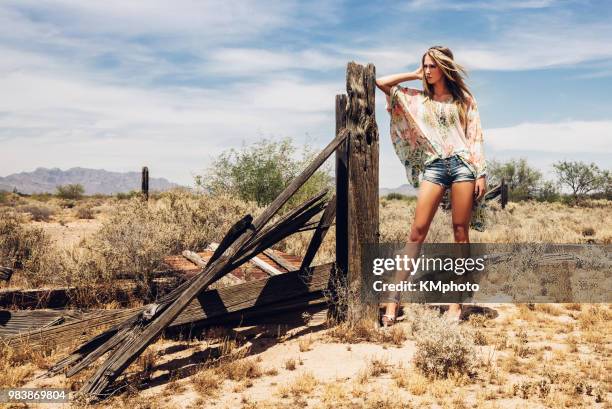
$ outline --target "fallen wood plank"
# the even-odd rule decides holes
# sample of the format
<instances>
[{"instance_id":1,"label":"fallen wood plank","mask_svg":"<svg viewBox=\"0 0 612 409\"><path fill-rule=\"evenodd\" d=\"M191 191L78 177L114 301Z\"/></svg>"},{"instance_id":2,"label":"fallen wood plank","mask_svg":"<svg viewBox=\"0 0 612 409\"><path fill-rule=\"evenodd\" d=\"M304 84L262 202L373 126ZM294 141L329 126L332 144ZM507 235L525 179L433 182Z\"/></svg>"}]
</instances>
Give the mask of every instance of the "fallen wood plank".
<instances>
[{"instance_id":1,"label":"fallen wood plank","mask_svg":"<svg viewBox=\"0 0 612 409\"><path fill-rule=\"evenodd\" d=\"M17 289L4 289L0 290L0 308L36 309L53 308L65 308L73 303L71 302L78 297L79 289L71 286L69 287L41 288L27 289L15 288ZM100 302L114 301L123 304L129 302L131 298L138 295L138 286L131 280L121 280L121 282L116 282L113 287L108 288L108 291L100 291Z\"/></svg>"},{"instance_id":2,"label":"fallen wood plank","mask_svg":"<svg viewBox=\"0 0 612 409\"><path fill-rule=\"evenodd\" d=\"M318 291L290 301L284 301L262 306L257 305L246 309L235 312L203 319L198 321L188 322L181 325L174 324L168 328L168 334L183 333L214 326L235 327L265 322L270 323L281 323L277 318L288 311L317 312L328 308L328 300L323 296L322 291Z\"/></svg>"},{"instance_id":3,"label":"fallen wood plank","mask_svg":"<svg viewBox=\"0 0 612 409\"><path fill-rule=\"evenodd\" d=\"M275 251L271 249L267 249L262 253L289 272L295 270L296 266L284 257L281 255L274 252Z\"/></svg>"},{"instance_id":4,"label":"fallen wood plank","mask_svg":"<svg viewBox=\"0 0 612 409\"><path fill-rule=\"evenodd\" d=\"M34 310L16 311L0 310L0 338L11 336L37 329L50 326L57 325L82 319L84 313L74 310L52 310L44 309L42 310Z\"/></svg>"},{"instance_id":5,"label":"fallen wood plank","mask_svg":"<svg viewBox=\"0 0 612 409\"><path fill-rule=\"evenodd\" d=\"M12 268L0 266L0 280L5 281L9 281L13 273L13 269Z\"/></svg>"},{"instance_id":6,"label":"fallen wood plank","mask_svg":"<svg viewBox=\"0 0 612 409\"><path fill-rule=\"evenodd\" d=\"M206 266L207 262L198 254L192 251L186 250L182 252L183 256L190 261L203 269ZM223 277L219 280L222 284L231 285L239 284L245 281L241 279L230 272Z\"/></svg>"},{"instance_id":7,"label":"fallen wood plank","mask_svg":"<svg viewBox=\"0 0 612 409\"><path fill-rule=\"evenodd\" d=\"M260 257L254 256L249 261L269 275L278 275L284 273L264 261ZM208 246L213 250L215 250L220 246L216 243L212 243Z\"/></svg>"},{"instance_id":8,"label":"fallen wood plank","mask_svg":"<svg viewBox=\"0 0 612 409\"><path fill-rule=\"evenodd\" d=\"M261 280L244 283L235 286L206 291L199 295L177 318L169 327L173 328L196 323L207 326L206 319L211 326L215 323L214 319L220 317L217 323L227 322L237 318L229 314L245 311L251 308L261 308L288 299L295 299L311 294L320 294L326 289L329 278L334 268L333 263L312 267L312 274L306 283L298 271L291 272ZM41 330L31 331L4 339L8 342L17 342L22 339L26 339L31 346L50 344L58 345L71 343L89 329L103 325L113 325L133 315L136 309L118 310L100 311L96 314L87 315L79 322L72 322Z\"/></svg>"},{"instance_id":9,"label":"fallen wood plank","mask_svg":"<svg viewBox=\"0 0 612 409\"><path fill-rule=\"evenodd\" d=\"M283 272L277 269L264 261L260 258L256 256L249 260L258 267L265 271L267 273L272 276L282 274Z\"/></svg>"}]
</instances>

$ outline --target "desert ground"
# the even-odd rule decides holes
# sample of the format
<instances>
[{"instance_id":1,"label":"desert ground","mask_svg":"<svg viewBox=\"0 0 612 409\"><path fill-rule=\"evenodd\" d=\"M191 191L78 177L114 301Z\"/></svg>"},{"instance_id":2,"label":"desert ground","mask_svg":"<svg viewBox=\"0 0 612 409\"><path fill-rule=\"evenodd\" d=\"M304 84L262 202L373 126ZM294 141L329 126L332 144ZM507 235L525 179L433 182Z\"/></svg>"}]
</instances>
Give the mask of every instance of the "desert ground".
<instances>
[{"instance_id":1,"label":"desert ground","mask_svg":"<svg viewBox=\"0 0 612 409\"><path fill-rule=\"evenodd\" d=\"M610 304L507 304L486 304L488 314L471 313L462 323L449 322L435 305L406 304L400 321L390 329L379 329L375 316L366 313L339 324L330 323L324 314L306 317L300 325L265 325L236 328L212 328L192 339L162 338L149 347L126 372L125 385L115 396L93 406L76 400L62 407L205 408L511 408L612 407L612 309ZM45 237L43 254L30 266L31 272L19 272L1 289L82 282L84 272L99 272L97 263L115 271L116 265L92 258L93 250L107 248L118 231L132 231L132 236L121 241L125 247L151 245L147 257L158 257L173 246L157 248L151 244L174 234L182 245L195 248L210 240L216 240L236 215L259 210L251 204L222 205L220 198L202 200L179 192L174 198L160 197L144 205L114 198L84 199L72 207L52 198L43 202L30 198L12 198L2 206L22 212L21 228L36 230ZM485 232L470 231L471 242L502 243L538 242L611 244L612 240L612 201L592 200L575 207L560 203L510 202L503 210L494 202L490 210L490 225ZM0 352L0 387L60 387L76 391L93 371L87 370L71 378L60 375L38 378L53 364L83 340L74 339L74 344L33 349L3 346ZM381 241L402 241L407 236L414 210L414 200L380 199ZM450 214L439 210L431 227L427 242L453 242ZM278 249L297 256L303 254L311 234L304 231L278 244ZM330 231L314 263L330 262L334 257L334 230ZM186 212L203 220L214 220L214 226L205 232L196 222L173 229ZM33 274L51 266L62 265L52 279ZM37 217L26 211L29 205L50 209L46 217ZM139 231L126 220L141 220ZM150 265L141 260L139 265L145 270Z\"/></svg>"}]
</instances>

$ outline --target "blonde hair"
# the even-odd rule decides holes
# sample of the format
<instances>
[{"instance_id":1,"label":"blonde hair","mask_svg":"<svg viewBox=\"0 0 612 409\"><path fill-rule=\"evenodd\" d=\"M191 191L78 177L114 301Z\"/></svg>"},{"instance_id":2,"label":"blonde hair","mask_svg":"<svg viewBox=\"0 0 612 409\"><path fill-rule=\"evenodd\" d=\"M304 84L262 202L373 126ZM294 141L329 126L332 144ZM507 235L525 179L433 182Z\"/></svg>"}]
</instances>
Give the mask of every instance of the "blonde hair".
<instances>
[{"instance_id":1,"label":"blonde hair","mask_svg":"<svg viewBox=\"0 0 612 409\"><path fill-rule=\"evenodd\" d=\"M433 60L443 73L447 87L451 93L458 106L460 120L464 128L467 126L467 111L473 97L466 84L464 78L468 74L464 67L454 61L454 57L452 52L448 47L440 46L431 46L422 57L421 67L423 67L425 58L428 54L432 60ZM434 92L433 87L427 83L424 75L423 77L423 87L426 98L432 99Z\"/></svg>"}]
</instances>

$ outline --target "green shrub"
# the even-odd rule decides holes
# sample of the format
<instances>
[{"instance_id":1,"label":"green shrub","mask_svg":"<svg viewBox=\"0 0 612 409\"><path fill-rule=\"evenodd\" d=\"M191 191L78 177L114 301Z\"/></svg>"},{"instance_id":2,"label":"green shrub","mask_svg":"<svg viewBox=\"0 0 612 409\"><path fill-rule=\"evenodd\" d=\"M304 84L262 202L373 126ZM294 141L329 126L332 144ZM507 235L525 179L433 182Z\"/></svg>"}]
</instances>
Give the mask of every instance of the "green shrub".
<instances>
[{"instance_id":1,"label":"green shrub","mask_svg":"<svg viewBox=\"0 0 612 409\"><path fill-rule=\"evenodd\" d=\"M79 184L68 184L66 185L60 185L56 187L57 191L56 195L60 198L64 199L73 200L77 200L81 199L85 191L83 186Z\"/></svg>"},{"instance_id":2,"label":"green shrub","mask_svg":"<svg viewBox=\"0 0 612 409\"><path fill-rule=\"evenodd\" d=\"M537 184L538 185L542 177L541 172L529 166L525 158L517 159L513 159L503 163L500 163L494 160L491 161L489 173L492 180L490 184L493 186L501 182L502 177L508 186L509 201L517 201L535 198Z\"/></svg>"},{"instance_id":3,"label":"green shrub","mask_svg":"<svg viewBox=\"0 0 612 409\"><path fill-rule=\"evenodd\" d=\"M537 193L536 197L538 201L543 202L555 202L559 201L561 197L560 194L559 189L556 183L552 181L544 181L541 185Z\"/></svg>"},{"instance_id":4,"label":"green shrub","mask_svg":"<svg viewBox=\"0 0 612 409\"><path fill-rule=\"evenodd\" d=\"M302 151L302 159L296 159L296 149L291 139L287 138L280 141L274 141L263 139L249 146L245 146L241 150L231 149L220 154L204 175L196 176L196 184L213 194L230 193L245 201L255 202L260 206L265 206L272 202L281 192L310 162L314 156L306 145ZM331 187L332 179L328 169L324 168L319 170L309 179L289 202L289 206L297 204L326 187Z\"/></svg>"},{"instance_id":5,"label":"green shrub","mask_svg":"<svg viewBox=\"0 0 612 409\"><path fill-rule=\"evenodd\" d=\"M587 194L598 193L609 196L612 191L612 177L610 171L601 169L594 163L587 164L579 161L557 161L553 166L560 185L565 185L572 191L572 195L575 203L585 198Z\"/></svg>"},{"instance_id":6,"label":"green shrub","mask_svg":"<svg viewBox=\"0 0 612 409\"><path fill-rule=\"evenodd\" d=\"M403 194L393 192L386 195L385 198L389 200L407 200L409 197Z\"/></svg>"},{"instance_id":7,"label":"green shrub","mask_svg":"<svg viewBox=\"0 0 612 409\"><path fill-rule=\"evenodd\" d=\"M127 200L131 199L140 195L140 193L139 191L131 190L133 191L125 192L120 192L116 193L115 197L119 200Z\"/></svg>"}]
</instances>

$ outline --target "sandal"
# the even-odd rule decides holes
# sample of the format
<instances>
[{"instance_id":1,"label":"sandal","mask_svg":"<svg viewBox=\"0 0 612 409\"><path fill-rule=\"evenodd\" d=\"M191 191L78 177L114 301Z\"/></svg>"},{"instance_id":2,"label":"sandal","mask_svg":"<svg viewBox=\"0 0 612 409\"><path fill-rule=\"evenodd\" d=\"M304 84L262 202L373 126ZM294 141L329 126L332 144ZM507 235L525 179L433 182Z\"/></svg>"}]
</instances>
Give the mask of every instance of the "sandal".
<instances>
[{"instance_id":1,"label":"sandal","mask_svg":"<svg viewBox=\"0 0 612 409\"><path fill-rule=\"evenodd\" d=\"M451 315L449 310L444 313L444 317L449 321L454 322L461 322L461 317L463 312L463 308L460 306L458 314L455 314Z\"/></svg>"},{"instance_id":2,"label":"sandal","mask_svg":"<svg viewBox=\"0 0 612 409\"><path fill-rule=\"evenodd\" d=\"M396 318L394 315L384 314L383 314L381 318L381 326L384 328L390 327L396 323Z\"/></svg>"},{"instance_id":3,"label":"sandal","mask_svg":"<svg viewBox=\"0 0 612 409\"><path fill-rule=\"evenodd\" d=\"M380 325L383 327L389 327L393 325L397 322L397 317L399 314L400 304L401 303L398 302L394 303L396 306L395 310L395 314L386 314L386 313L381 316Z\"/></svg>"}]
</instances>

